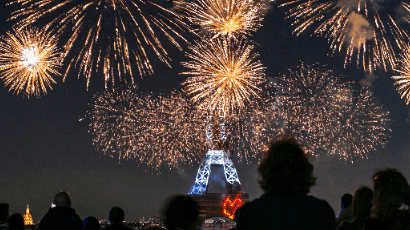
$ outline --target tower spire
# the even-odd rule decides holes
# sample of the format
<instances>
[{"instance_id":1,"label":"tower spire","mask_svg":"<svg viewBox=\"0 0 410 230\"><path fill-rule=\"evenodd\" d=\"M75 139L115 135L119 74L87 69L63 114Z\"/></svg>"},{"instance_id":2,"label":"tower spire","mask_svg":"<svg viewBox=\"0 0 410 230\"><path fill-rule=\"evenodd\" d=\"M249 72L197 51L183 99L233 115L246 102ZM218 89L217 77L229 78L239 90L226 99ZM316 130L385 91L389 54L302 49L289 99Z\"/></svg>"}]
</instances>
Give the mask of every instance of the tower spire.
<instances>
[{"instance_id":1,"label":"tower spire","mask_svg":"<svg viewBox=\"0 0 410 230\"><path fill-rule=\"evenodd\" d=\"M24 220L24 225L31 225L33 224L33 220L32 216L29 212L29 206L28 204L26 208L26 212L23 216Z\"/></svg>"}]
</instances>

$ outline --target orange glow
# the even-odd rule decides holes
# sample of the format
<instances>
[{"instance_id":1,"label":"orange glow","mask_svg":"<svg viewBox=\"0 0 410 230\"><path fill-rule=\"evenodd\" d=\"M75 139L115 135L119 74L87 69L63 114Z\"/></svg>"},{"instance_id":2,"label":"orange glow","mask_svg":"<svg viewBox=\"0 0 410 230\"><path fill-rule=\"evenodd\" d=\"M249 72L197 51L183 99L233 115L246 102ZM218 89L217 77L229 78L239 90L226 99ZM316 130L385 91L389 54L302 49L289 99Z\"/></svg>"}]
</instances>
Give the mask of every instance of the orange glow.
<instances>
[{"instance_id":1,"label":"orange glow","mask_svg":"<svg viewBox=\"0 0 410 230\"><path fill-rule=\"evenodd\" d=\"M242 206L243 202L243 200L237 195L235 199L231 200L230 196L228 196L224 199L223 206L223 211L224 215L231 219L235 218L234 217L234 215L237 209Z\"/></svg>"}]
</instances>

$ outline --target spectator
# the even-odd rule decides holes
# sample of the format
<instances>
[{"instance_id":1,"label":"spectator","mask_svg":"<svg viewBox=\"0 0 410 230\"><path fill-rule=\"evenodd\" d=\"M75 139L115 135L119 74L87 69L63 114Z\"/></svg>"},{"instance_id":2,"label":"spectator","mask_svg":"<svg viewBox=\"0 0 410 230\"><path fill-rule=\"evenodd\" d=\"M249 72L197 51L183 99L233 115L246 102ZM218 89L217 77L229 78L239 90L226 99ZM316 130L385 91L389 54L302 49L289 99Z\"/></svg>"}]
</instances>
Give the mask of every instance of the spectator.
<instances>
[{"instance_id":1,"label":"spectator","mask_svg":"<svg viewBox=\"0 0 410 230\"><path fill-rule=\"evenodd\" d=\"M410 204L410 187L405 177L400 172L395 169L386 168L388 169L380 170L373 175L373 180L374 192L371 211L369 219L365 221L365 230L395 230L410 229L410 214L409 210Z\"/></svg>"},{"instance_id":2,"label":"spectator","mask_svg":"<svg viewBox=\"0 0 410 230\"><path fill-rule=\"evenodd\" d=\"M345 193L341 198L341 210L338 216L336 223L337 226L344 221L350 222L353 220L353 216L352 207L351 205L353 196L351 194L347 193Z\"/></svg>"},{"instance_id":3,"label":"spectator","mask_svg":"<svg viewBox=\"0 0 410 230\"><path fill-rule=\"evenodd\" d=\"M90 216L86 218L83 221L83 230L99 230L101 229L100 224L97 218L93 216Z\"/></svg>"},{"instance_id":4,"label":"spectator","mask_svg":"<svg viewBox=\"0 0 410 230\"><path fill-rule=\"evenodd\" d=\"M110 226L109 226L104 229L109 230L132 230L132 228L125 226L123 222L125 217L123 209L122 209L119 207L114 207L110 210L109 214Z\"/></svg>"},{"instance_id":5,"label":"spectator","mask_svg":"<svg viewBox=\"0 0 410 230\"><path fill-rule=\"evenodd\" d=\"M16 214L11 215L8 220L9 230L24 230L24 219L23 215L19 213L14 213Z\"/></svg>"},{"instance_id":6,"label":"spectator","mask_svg":"<svg viewBox=\"0 0 410 230\"><path fill-rule=\"evenodd\" d=\"M9 204L5 203L0 203L0 230L3 230L8 229L8 225L9 211Z\"/></svg>"},{"instance_id":7,"label":"spectator","mask_svg":"<svg viewBox=\"0 0 410 230\"><path fill-rule=\"evenodd\" d=\"M341 223L338 227L338 230L360 230L364 229L364 221L370 217L370 212L372 204L373 195L373 191L368 187L366 186L362 186L358 188L354 194L353 198L352 211L353 209L352 216L352 220L346 220L342 222Z\"/></svg>"},{"instance_id":8,"label":"spectator","mask_svg":"<svg viewBox=\"0 0 410 230\"><path fill-rule=\"evenodd\" d=\"M73 208L71 208L71 198L68 192L63 191L56 194L54 198L54 203L55 207L51 207L46 215L42 219L38 227L38 230L82 230L82 221Z\"/></svg>"},{"instance_id":9,"label":"spectator","mask_svg":"<svg viewBox=\"0 0 410 230\"><path fill-rule=\"evenodd\" d=\"M325 230L333 230L336 228L335 223L335 214L333 210L326 201L307 195L311 188L315 183L315 177L313 177L313 166L309 161L304 151L301 146L294 137L288 134L284 134L276 137L270 144L258 168L261 178L259 182L265 193L259 198L245 204L236 212L235 217L238 230L250 229L257 230L282 229Z\"/></svg>"},{"instance_id":10,"label":"spectator","mask_svg":"<svg viewBox=\"0 0 410 230\"><path fill-rule=\"evenodd\" d=\"M164 212L163 210L164 219L164 223L167 230L195 230L199 223L199 207L197 203L194 199L189 196L185 195L178 195L171 197L167 204L166 204Z\"/></svg>"}]
</instances>

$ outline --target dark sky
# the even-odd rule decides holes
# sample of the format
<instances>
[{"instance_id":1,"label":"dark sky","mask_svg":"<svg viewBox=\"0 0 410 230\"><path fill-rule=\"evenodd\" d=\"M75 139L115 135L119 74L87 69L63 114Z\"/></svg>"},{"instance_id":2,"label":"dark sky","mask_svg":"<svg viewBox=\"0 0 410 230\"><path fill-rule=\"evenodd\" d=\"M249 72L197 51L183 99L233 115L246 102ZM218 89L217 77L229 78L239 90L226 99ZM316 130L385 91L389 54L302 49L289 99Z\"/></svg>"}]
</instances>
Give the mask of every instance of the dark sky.
<instances>
[{"instance_id":1,"label":"dark sky","mask_svg":"<svg viewBox=\"0 0 410 230\"><path fill-rule=\"evenodd\" d=\"M108 217L109 210L115 205L124 208L127 222L142 217L160 216L160 211L167 198L173 194L186 194L194 182L198 165L181 167L181 169L163 170L158 175L133 160L118 163L118 159L100 154L94 150L91 136L88 132L88 121L79 121L85 114L93 94L104 90L102 85L94 85L87 91L84 79L70 76L65 83L59 82L49 94L38 98L28 98L8 92L8 88L0 87L0 185L0 202L10 203L10 214L17 212L24 213L26 205L30 205L30 210L35 222L39 221L48 210L55 194L61 190L69 191L73 199L72 204L81 218L93 215L100 219ZM359 160L354 163L339 163L335 157L323 156L312 160L315 168L314 174L318 177L317 184L311 189L311 194L328 201L337 214L340 210L340 197L345 193L353 193L361 185L371 185L371 177L375 170L387 167L393 167L403 172L406 177L410 178L410 157L409 112L396 90L391 77L394 73L390 70L388 72L374 71L377 78L372 84L371 88L379 102L385 105L394 121L392 125L392 135L385 149L381 149L378 153L369 153L369 160ZM298 36L291 33L290 21L283 20L285 11L272 8L267 13L261 29L252 36L257 43L255 51L260 53L260 57L266 69L266 77L277 77L287 69L300 64L300 62L326 64L331 68L357 81L364 79L365 73L353 65L343 68L343 54L336 54L330 58L327 40L305 33ZM140 88L156 91L167 90L178 87L185 77L177 74L183 69L179 64L184 59L182 52L171 52L173 69L170 69L160 62L153 62L155 75L146 77L138 82ZM249 193L251 199L257 198L262 192L257 183L256 164L248 165L243 162L235 164L245 193ZM0 25L3 33L9 26L4 20L9 16L3 1L1 6Z\"/></svg>"}]
</instances>

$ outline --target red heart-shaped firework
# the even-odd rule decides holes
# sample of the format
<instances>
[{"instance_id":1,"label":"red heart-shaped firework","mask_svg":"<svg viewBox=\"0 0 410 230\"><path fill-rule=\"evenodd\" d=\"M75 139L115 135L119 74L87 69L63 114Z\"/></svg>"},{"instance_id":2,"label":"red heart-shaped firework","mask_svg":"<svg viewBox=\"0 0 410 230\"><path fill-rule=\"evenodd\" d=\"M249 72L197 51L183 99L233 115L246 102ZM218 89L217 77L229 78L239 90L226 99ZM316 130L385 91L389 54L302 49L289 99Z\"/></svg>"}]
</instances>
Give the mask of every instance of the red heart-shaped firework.
<instances>
[{"instance_id":1,"label":"red heart-shaped firework","mask_svg":"<svg viewBox=\"0 0 410 230\"><path fill-rule=\"evenodd\" d=\"M243 203L243 200L238 196L236 196L232 201L229 195L224 199L223 206L223 212L228 218L233 219L234 217L235 211L236 213L237 208L241 207Z\"/></svg>"}]
</instances>

